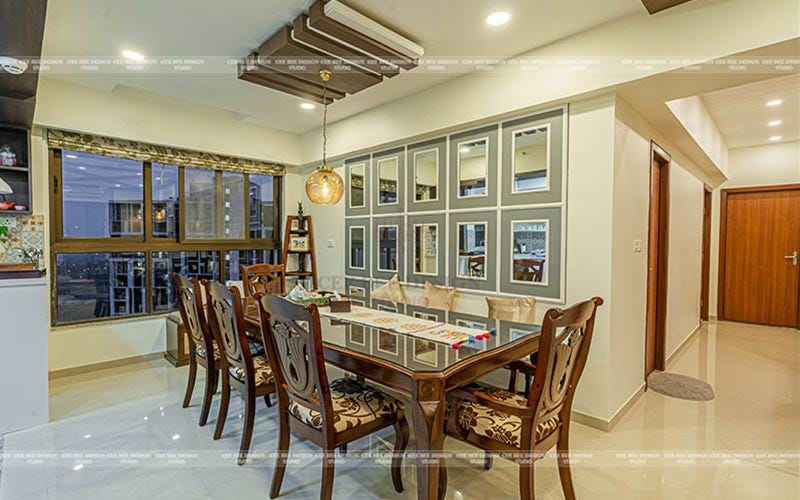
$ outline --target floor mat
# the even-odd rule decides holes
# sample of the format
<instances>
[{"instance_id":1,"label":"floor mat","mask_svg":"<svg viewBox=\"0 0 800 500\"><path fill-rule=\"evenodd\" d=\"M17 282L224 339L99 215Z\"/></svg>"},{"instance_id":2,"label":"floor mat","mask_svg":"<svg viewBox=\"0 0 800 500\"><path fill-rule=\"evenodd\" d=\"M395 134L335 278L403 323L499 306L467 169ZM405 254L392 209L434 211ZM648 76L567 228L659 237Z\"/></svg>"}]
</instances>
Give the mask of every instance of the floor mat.
<instances>
[{"instance_id":1,"label":"floor mat","mask_svg":"<svg viewBox=\"0 0 800 500\"><path fill-rule=\"evenodd\" d=\"M674 398L697 401L709 401L715 399L715 392L711 385L701 380L691 377L683 375L659 371L654 371L647 377L647 387L651 390Z\"/></svg>"}]
</instances>

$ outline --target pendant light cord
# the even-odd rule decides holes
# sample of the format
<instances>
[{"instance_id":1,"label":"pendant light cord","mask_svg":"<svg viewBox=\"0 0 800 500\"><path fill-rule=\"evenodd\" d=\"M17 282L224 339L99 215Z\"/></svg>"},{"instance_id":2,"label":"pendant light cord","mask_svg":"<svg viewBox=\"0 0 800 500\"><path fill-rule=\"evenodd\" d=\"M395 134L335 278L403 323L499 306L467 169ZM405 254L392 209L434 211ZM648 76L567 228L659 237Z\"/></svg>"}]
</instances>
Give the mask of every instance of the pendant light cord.
<instances>
[{"instance_id":1,"label":"pendant light cord","mask_svg":"<svg viewBox=\"0 0 800 500\"><path fill-rule=\"evenodd\" d=\"M330 72L326 70L320 70L320 76L323 81L323 105L324 103L323 112L323 149L322 168L327 168L327 160L326 156L327 150L327 109L328 105L327 98L327 83L331 76Z\"/></svg>"}]
</instances>

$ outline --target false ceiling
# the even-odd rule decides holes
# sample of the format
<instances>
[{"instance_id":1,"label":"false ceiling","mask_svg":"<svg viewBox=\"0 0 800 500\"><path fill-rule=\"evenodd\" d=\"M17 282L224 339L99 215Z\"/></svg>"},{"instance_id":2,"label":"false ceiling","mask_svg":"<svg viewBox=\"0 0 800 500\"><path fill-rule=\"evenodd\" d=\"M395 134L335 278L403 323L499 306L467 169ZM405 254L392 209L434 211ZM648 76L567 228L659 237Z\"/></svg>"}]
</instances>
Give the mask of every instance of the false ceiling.
<instances>
[{"instance_id":1,"label":"false ceiling","mask_svg":"<svg viewBox=\"0 0 800 500\"><path fill-rule=\"evenodd\" d=\"M43 76L111 92L119 84L228 111L242 120L290 132L300 133L319 127L322 110L305 111L298 108L303 99L238 80L236 61L247 56L266 39L308 9L314 0L233 0L223 4L214 0L174 0L159 2L132 2L128 0L72 0L68 2L49 2L44 41L43 57L61 60L86 59L88 69L81 69L81 65L53 65ZM507 58L621 17L647 14L640 0L564 0L556 2L462 0L454 1L406 0L345 0L347 5L424 47L426 59ZM468 65L445 71L421 65L333 104L329 111L332 122L443 82L473 69ZM113 71L92 69L91 59L118 58L122 49L135 50L156 61L169 60L169 64L150 64L132 72L119 64ZM491 27L485 23L486 16L496 10L507 10L513 17L505 26Z\"/></svg>"},{"instance_id":2,"label":"false ceiling","mask_svg":"<svg viewBox=\"0 0 800 500\"><path fill-rule=\"evenodd\" d=\"M701 95L708 110L729 147L734 148L800 140L800 74L793 74L738 86ZM772 101L773 106L767 105Z\"/></svg>"}]
</instances>

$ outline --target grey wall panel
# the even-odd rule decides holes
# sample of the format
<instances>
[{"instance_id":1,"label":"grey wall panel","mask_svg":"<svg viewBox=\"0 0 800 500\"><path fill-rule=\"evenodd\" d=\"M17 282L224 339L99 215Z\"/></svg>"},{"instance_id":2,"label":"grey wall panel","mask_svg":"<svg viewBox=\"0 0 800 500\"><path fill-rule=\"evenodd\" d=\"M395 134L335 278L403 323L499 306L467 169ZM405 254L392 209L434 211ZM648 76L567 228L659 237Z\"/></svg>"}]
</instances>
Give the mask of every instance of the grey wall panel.
<instances>
[{"instance_id":1,"label":"grey wall panel","mask_svg":"<svg viewBox=\"0 0 800 500\"><path fill-rule=\"evenodd\" d=\"M563 250L562 245L562 209L558 207L545 208L505 210L501 213L500 248L502 255L502 267L500 271L500 292L551 298L561 298L561 259ZM543 276L544 283L521 283L513 280L513 237L511 224L515 221L547 221L546 261Z\"/></svg>"},{"instance_id":2,"label":"grey wall panel","mask_svg":"<svg viewBox=\"0 0 800 500\"><path fill-rule=\"evenodd\" d=\"M498 126L494 125L457 134L451 136L449 150L449 196L448 201L450 209L476 208L496 206L498 193ZM480 196L459 198L459 150L465 142L487 138L488 144L487 148L486 189L486 196Z\"/></svg>"},{"instance_id":3,"label":"grey wall panel","mask_svg":"<svg viewBox=\"0 0 800 500\"><path fill-rule=\"evenodd\" d=\"M345 274L349 276L356 276L370 278L370 251L372 231L369 218L355 218L353 219L345 219ZM363 270L352 266L351 231L351 227L364 227L364 242L363 255L364 263Z\"/></svg>"},{"instance_id":4,"label":"grey wall panel","mask_svg":"<svg viewBox=\"0 0 800 500\"><path fill-rule=\"evenodd\" d=\"M445 222L445 213L439 214L409 215L407 219L407 237L406 235L407 248L406 281L413 283L423 283L426 281L442 286L445 284L446 266L445 236L447 229ZM435 275L416 273L416 258L425 258L425 256L416 255L415 226L423 224L435 224L437 227L437 242L436 271Z\"/></svg>"},{"instance_id":5,"label":"grey wall panel","mask_svg":"<svg viewBox=\"0 0 800 500\"><path fill-rule=\"evenodd\" d=\"M498 234L496 224L496 210L476 212L451 213L449 217L448 228L449 233L448 282L451 286L455 286L462 289L473 290L494 291L496 287L496 272L497 240ZM485 278L458 277L458 271L459 267L463 268L469 260L469 256L459 256L458 237L459 225L463 223L486 223L486 234L484 239L485 247Z\"/></svg>"},{"instance_id":6,"label":"grey wall panel","mask_svg":"<svg viewBox=\"0 0 800 500\"><path fill-rule=\"evenodd\" d=\"M502 175L501 200L503 206L527 204L553 203L562 201L563 186L564 154L564 109L560 109L529 117L509 121L502 124ZM548 127L548 138L547 150L549 161L547 186L541 190L518 192L514 192L514 178L512 171L515 156L515 152L513 147L515 132L538 128Z\"/></svg>"},{"instance_id":7,"label":"grey wall panel","mask_svg":"<svg viewBox=\"0 0 800 500\"><path fill-rule=\"evenodd\" d=\"M344 160L345 190L345 207L347 216L364 216L370 214L371 175L370 158L368 154ZM363 206L359 207L350 207L353 203L352 194L351 168L359 165L363 165L364 178L363 195Z\"/></svg>"},{"instance_id":8,"label":"grey wall panel","mask_svg":"<svg viewBox=\"0 0 800 500\"><path fill-rule=\"evenodd\" d=\"M447 192L446 185L446 178L448 169L447 158L446 138L443 137L408 146L407 155L407 184L407 212L431 211L438 210L443 211L446 207ZM435 155L438 159L438 166L436 178L436 200L416 200L417 159L427 153Z\"/></svg>"}]
</instances>

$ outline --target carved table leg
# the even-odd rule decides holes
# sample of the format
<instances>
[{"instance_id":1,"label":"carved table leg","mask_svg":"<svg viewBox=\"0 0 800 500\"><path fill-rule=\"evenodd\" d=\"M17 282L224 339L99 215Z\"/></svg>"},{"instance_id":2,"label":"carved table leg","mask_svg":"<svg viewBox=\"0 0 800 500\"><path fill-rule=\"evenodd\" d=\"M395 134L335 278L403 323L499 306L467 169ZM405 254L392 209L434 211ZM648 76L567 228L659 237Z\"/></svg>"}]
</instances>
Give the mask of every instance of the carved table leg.
<instances>
[{"instance_id":1,"label":"carved table leg","mask_svg":"<svg viewBox=\"0 0 800 500\"><path fill-rule=\"evenodd\" d=\"M440 464L444 466L444 460L438 459L443 449L445 408L444 380L437 378L415 380L412 391L412 400L414 432L418 455L417 466L418 499L422 500L439 498ZM443 490L440 497L444 496Z\"/></svg>"}]
</instances>

